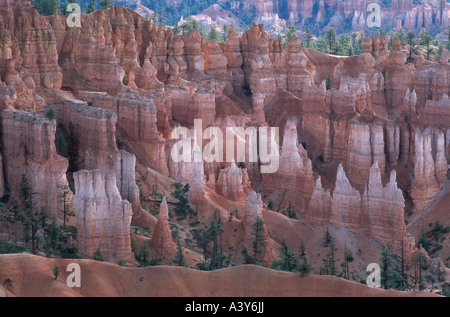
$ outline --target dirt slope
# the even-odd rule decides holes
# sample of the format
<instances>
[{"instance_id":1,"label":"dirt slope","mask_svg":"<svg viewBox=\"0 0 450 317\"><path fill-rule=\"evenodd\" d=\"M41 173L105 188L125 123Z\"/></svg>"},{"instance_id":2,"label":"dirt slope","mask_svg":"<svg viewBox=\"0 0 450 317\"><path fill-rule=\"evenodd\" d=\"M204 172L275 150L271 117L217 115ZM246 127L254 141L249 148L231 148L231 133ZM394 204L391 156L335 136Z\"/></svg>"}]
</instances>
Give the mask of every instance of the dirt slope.
<instances>
[{"instance_id":1,"label":"dirt slope","mask_svg":"<svg viewBox=\"0 0 450 317\"><path fill-rule=\"evenodd\" d=\"M388 291L370 288L364 285L332 277L311 275L306 277L301 277L297 274L282 272L251 265L241 266L210 272L206 272L176 267L123 268L113 264L86 260L56 260L25 254L0 255L0 296L152 296L181 297L190 296L198 297L221 296L244 296L248 297L273 296L427 296L432 294L420 292L408 292ZM68 287L65 282L68 275L66 268L71 261L80 264L81 270L81 289L74 290ZM54 279L52 270L55 263L61 267L61 273L58 280ZM6 278L12 280L11 285L3 285Z\"/></svg>"}]
</instances>

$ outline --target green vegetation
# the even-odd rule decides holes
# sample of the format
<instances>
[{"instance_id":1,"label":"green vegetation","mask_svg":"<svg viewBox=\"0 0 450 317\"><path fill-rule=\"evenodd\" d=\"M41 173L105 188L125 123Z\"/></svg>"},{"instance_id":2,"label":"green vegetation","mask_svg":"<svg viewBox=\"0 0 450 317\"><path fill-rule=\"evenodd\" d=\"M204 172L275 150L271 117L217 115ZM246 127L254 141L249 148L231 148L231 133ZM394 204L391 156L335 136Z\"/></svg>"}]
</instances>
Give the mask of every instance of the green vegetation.
<instances>
[{"instance_id":1,"label":"green vegetation","mask_svg":"<svg viewBox=\"0 0 450 317\"><path fill-rule=\"evenodd\" d=\"M55 279L56 281L58 277L61 271L61 270L60 266L59 266L55 264L53 268L53 272Z\"/></svg>"},{"instance_id":2,"label":"green vegetation","mask_svg":"<svg viewBox=\"0 0 450 317\"><path fill-rule=\"evenodd\" d=\"M430 255L434 255L442 249L442 241L446 240L447 236L450 231L450 226L445 227L437 220L433 223L429 223L430 230L426 231L422 228L417 245L419 246L421 245Z\"/></svg>"},{"instance_id":3,"label":"green vegetation","mask_svg":"<svg viewBox=\"0 0 450 317\"><path fill-rule=\"evenodd\" d=\"M329 251L325 258L322 259L323 265L320 269L320 274L323 275L332 275L337 276L338 274L336 266L336 261L335 253L337 249L335 245L334 240L329 231L327 227L327 230L324 238L324 242L323 246L330 249L329 250Z\"/></svg>"},{"instance_id":4,"label":"green vegetation","mask_svg":"<svg viewBox=\"0 0 450 317\"><path fill-rule=\"evenodd\" d=\"M128 75L126 72L122 81L122 82L126 87L129 83L129 80Z\"/></svg>"},{"instance_id":5,"label":"green vegetation","mask_svg":"<svg viewBox=\"0 0 450 317\"><path fill-rule=\"evenodd\" d=\"M209 221L207 226L203 228L196 228L191 230L191 233L197 246L201 249L204 257L204 261L197 264L198 269L203 270L214 270L229 266L230 261L228 254L222 251L222 246L220 242L223 231L223 225L217 213L214 218Z\"/></svg>"},{"instance_id":6,"label":"green vegetation","mask_svg":"<svg viewBox=\"0 0 450 317\"><path fill-rule=\"evenodd\" d=\"M281 212L282 214L291 219L298 219L296 214L296 210L294 208L291 204L291 202L289 202L288 207L287 209L283 209Z\"/></svg>"},{"instance_id":7,"label":"green vegetation","mask_svg":"<svg viewBox=\"0 0 450 317\"><path fill-rule=\"evenodd\" d=\"M293 272L297 272L299 271L300 263L300 259L287 244L284 240L281 245L280 254L280 259L278 260L274 260L272 264L272 268L278 270Z\"/></svg>"},{"instance_id":8,"label":"green vegetation","mask_svg":"<svg viewBox=\"0 0 450 317\"><path fill-rule=\"evenodd\" d=\"M287 27L287 31L283 38L283 44L284 48L286 48L290 40L294 38L297 38L296 31L297 33L297 29L294 25L290 25Z\"/></svg>"},{"instance_id":9,"label":"green vegetation","mask_svg":"<svg viewBox=\"0 0 450 317\"><path fill-rule=\"evenodd\" d=\"M96 252L94 254L93 259L99 261L104 261L104 259L101 252L100 248L97 248Z\"/></svg>"},{"instance_id":10,"label":"green vegetation","mask_svg":"<svg viewBox=\"0 0 450 317\"><path fill-rule=\"evenodd\" d=\"M172 186L174 189L173 193L172 191L172 196L178 200L178 204L176 206L174 210L179 220L187 219L185 218L189 215L194 215L195 211L190 207L189 202L187 195L190 189L189 184L184 185L184 186L180 183L173 183Z\"/></svg>"},{"instance_id":11,"label":"green vegetation","mask_svg":"<svg viewBox=\"0 0 450 317\"><path fill-rule=\"evenodd\" d=\"M257 217L256 221L252 224L251 229L252 229L251 233L252 237L252 249L254 254L254 258L256 258L257 254L262 253L263 249L266 245L266 240L264 236L264 222L261 217Z\"/></svg>"},{"instance_id":12,"label":"green vegetation","mask_svg":"<svg viewBox=\"0 0 450 317\"><path fill-rule=\"evenodd\" d=\"M45 117L50 120L56 120L56 111L53 105L51 105L47 110L45 113Z\"/></svg>"},{"instance_id":13,"label":"green vegetation","mask_svg":"<svg viewBox=\"0 0 450 317\"><path fill-rule=\"evenodd\" d=\"M211 27L211 28L207 34L206 36L206 40L207 42L211 40L216 40L218 42L224 42L223 38L222 37L217 30L213 27Z\"/></svg>"}]
</instances>

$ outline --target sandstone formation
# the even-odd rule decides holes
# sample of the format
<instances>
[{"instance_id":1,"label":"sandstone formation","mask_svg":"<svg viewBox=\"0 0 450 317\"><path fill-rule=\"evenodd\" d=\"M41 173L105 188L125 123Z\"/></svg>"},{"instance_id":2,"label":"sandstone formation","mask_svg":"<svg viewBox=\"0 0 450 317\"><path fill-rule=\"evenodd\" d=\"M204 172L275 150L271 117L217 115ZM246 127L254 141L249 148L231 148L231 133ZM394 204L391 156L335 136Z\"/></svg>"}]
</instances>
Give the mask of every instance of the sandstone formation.
<instances>
[{"instance_id":1,"label":"sandstone formation","mask_svg":"<svg viewBox=\"0 0 450 317\"><path fill-rule=\"evenodd\" d=\"M60 214L62 207L58 196L61 195L62 187L67 186L66 172L68 167L68 161L57 154L54 141L56 128L56 122L32 113L19 111L3 111L1 118L2 154L2 169L5 173L0 173L1 192L5 195L5 183L9 190L9 194L17 205L22 201L19 196L21 177L25 175L32 192L40 193L33 198L35 206L39 209L45 207L47 215L51 216L55 213L62 218Z\"/></svg>"},{"instance_id":2,"label":"sandstone formation","mask_svg":"<svg viewBox=\"0 0 450 317\"><path fill-rule=\"evenodd\" d=\"M396 172L392 171L389 182L384 187L381 181L381 177L380 170L377 163L374 163L370 169L369 181L362 195L355 189L350 184L341 164L339 165L336 178L336 184L333 192L323 189L320 178L318 178L309 206L305 215L306 219L315 222L322 223L320 222L330 223L341 228L346 228L360 235L369 235L385 245L389 243L394 246L399 251L403 242L405 250L411 250L411 246L408 244L406 234L406 226L404 220L404 200L402 192L397 186L396 179Z\"/></svg>"},{"instance_id":3,"label":"sandstone formation","mask_svg":"<svg viewBox=\"0 0 450 317\"><path fill-rule=\"evenodd\" d=\"M173 240L171 231L169 225L168 218L169 220L169 212L166 197L164 197L161 203L159 211L158 220L154 229L152 237L150 244L151 248L154 252L152 254L157 257L163 254L163 261L167 260L175 254L176 246Z\"/></svg>"},{"instance_id":4,"label":"sandstone formation","mask_svg":"<svg viewBox=\"0 0 450 317\"><path fill-rule=\"evenodd\" d=\"M191 34L178 35L128 9L116 6L84 15L81 28L69 28L66 18L56 15L43 18L25 1L0 0L0 97L1 119L0 194L10 193L11 202L18 203L20 175L26 174L34 191L40 192L39 205L51 212L60 210L57 187L67 185L68 160L57 155L54 142L57 126L67 134L70 125L78 142L73 164L76 194L73 200L79 234L78 246L81 253L90 258L98 248L107 260L134 263L130 244L129 223L151 230L156 221L150 246L158 254L162 246L167 257L175 248L168 223L167 201L163 200L158 220L141 208L140 191L136 181L144 178L136 168L137 164L165 181L160 194L169 195L173 181L190 184L189 204L198 214L185 225L206 220L216 209L225 220L231 211L246 212L244 217L231 217L224 227L224 236L242 246L257 261L270 267L283 234L300 240L299 225L330 225L357 236L411 251L405 222L415 221L445 191L450 149L450 66L447 61L425 61L418 57L406 64L407 55L398 39L393 40L390 52L385 37L364 38L363 55L347 57L333 56L302 47L301 39L292 39L285 49L282 40L271 38L262 24L255 24L239 37L232 27L227 43L206 42L195 29ZM243 163L236 159L224 161L230 149L223 148L223 158L217 162L174 162L170 154L176 139L171 135L176 127L187 127L193 139L195 119L202 119L201 132L210 127L219 127L225 137L227 128L275 127L280 130L280 164L276 173L261 173L262 161L247 154ZM282 16L279 2L248 1L272 19L286 19L294 23L311 20L327 23L325 8L335 8L338 16L350 18L354 26L362 26L368 1L292 1L286 3L293 15ZM446 24L448 5L440 3L439 8L425 8L404 17L404 23L429 23L430 19ZM252 226L271 199L274 211L263 211L269 220L262 230L267 243L260 254L253 254L251 243ZM297 219L290 219L279 213L290 202L295 207ZM51 105L56 109L58 123L39 116ZM393 14L408 9L412 1L393 1ZM204 151L208 141L206 137L199 143ZM231 258L242 262L244 258L235 254ZM284 229L282 233L273 231L278 225ZM334 80L327 85L328 73Z\"/></svg>"},{"instance_id":5,"label":"sandstone formation","mask_svg":"<svg viewBox=\"0 0 450 317\"><path fill-rule=\"evenodd\" d=\"M78 237L78 249L81 254L90 258L99 250L103 258L108 261L115 262L122 260L130 264L134 264L134 256L131 251L130 228L132 213L131 203L122 199L116 185L116 173L97 170L88 171L84 170L74 174L76 192L73 203L77 221Z\"/></svg>"}]
</instances>

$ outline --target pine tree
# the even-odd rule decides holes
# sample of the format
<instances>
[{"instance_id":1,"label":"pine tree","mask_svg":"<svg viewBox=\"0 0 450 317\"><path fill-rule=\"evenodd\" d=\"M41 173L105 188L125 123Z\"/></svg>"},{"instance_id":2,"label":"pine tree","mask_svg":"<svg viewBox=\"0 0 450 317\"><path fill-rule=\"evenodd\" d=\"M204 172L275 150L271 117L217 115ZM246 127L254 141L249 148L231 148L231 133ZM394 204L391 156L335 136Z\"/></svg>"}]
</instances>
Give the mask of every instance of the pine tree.
<instances>
[{"instance_id":1,"label":"pine tree","mask_svg":"<svg viewBox=\"0 0 450 317\"><path fill-rule=\"evenodd\" d=\"M252 247L254 254L255 259L257 255L257 254L262 253L263 249L262 248L266 246L266 241L264 235L264 222L261 217L257 217L256 221L252 224L251 229L252 227Z\"/></svg>"},{"instance_id":2,"label":"pine tree","mask_svg":"<svg viewBox=\"0 0 450 317\"><path fill-rule=\"evenodd\" d=\"M282 244L280 251L280 258L279 260L275 260L272 264L272 268L275 269L279 270L292 272L296 272L299 270L300 262L299 258L287 244L284 240Z\"/></svg>"},{"instance_id":3,"label":"pine tree","mask_svg":"<svg viewBox=\"0 0 450 317\"><path fill-rule=\"evenodd\" d=\"M335 253L337 249L335 245L334 240L327 227L327 230L324 238L324 242L323 246L329 248L329 251L325 258L322 259L323 265L324 265L320 270L320 274L331 275L335 276L337 273L336 262Z\"/></svg>"},{"instance_id":4,"label":"pine tree","mask_svg":"<svg viewBox=\"0 0 450 317\"><path fill-rule=\"evenodd\" d=\"M55 264L53 268L53 272L55 279L56 281L61 271L61 268L57 265Z\"/></svg>"},{"instance_id":5,"label":"pine tree","mask_svg":"<svg viewBox=\"0 0 450 317\"><path fill-rule=\"evenodd\" d=\"M301 238L300 243L299 249L300 253L300 257L302 257L306 255L306 247L303 240Z\"/></svg>"},{"instance_id":6,"label":"pine tree","mask_svg":"<svg viewBox=\"0 0 450 317\"><path fill-rule=\"evenodd\" d=\"M60 229L57 224L56 219L56 214L53 214L53 219L51 224L49 228L49 231L50 245L53 250L56 250L58 246L60 231Z\"/></svg>"},{"instance_id":7,"label":"pine tree","mask_svg":"<svg viewBox=\"0 0 450 317\"><path fill-rule=\"evenodd\" d=\"M344 255L344 262L345 276L347 280L350 280L349 264L351 261L352 263L354 259L352 251L350 250L345 246Z\"/></svg>"},{"instance_id":8,"label":"pine tree","mask_svg":"<svg viewBox=\"0 0 450 317\"><path fill-rule=\"evenodd\" d=\"M69 201L69 196L70 190L68 186L66 185L59 185L58 188L61 191L59 195L58 196L59 199L62 204L62 210L61 210L63 214L63 227L67 226L66 225L66 220L67 216L70 212Z\"/></svg>"},{"instance_id":9,"label":"pine tree","mask_svg":"<svg viewBox=\"0 0 450 317\"><path fill-rule=\"evenodd\" d=\"M50 120L56 120L56 111L52 104L47 110L45 113L45 117Z\"/></svg>"},{"instance_id":10,"label":"pine tree","mask_svg":"<svg viewBox=\"0 0 450 317\"><path fill-rule=\"evenodd\" d=\"M425 46L426 48L426 57L428 61L429 59L430 54L434 51L430 48L430 46L433 40L433 38L425 28L422 28L419 34L420 40L420 44Z\"/></svg>"},{"instance_id":11,"label":"pine tree","mask_svg":"<svg viewBox=\"0 0 450 317\"><path fill-rule=\"evenodd\" d=\"M333 79L330 72L327 73L326 82L326 89L329 90L333 87L332 86Z\"/></svg>"},{"instance_id":12,"label":"pine tree","mask_svg":"<svg viewBox=\"0 0 450 317\"><path fill-rule=\"evenodd\" d=\"M334 28L331 28L326 31L326 35L328 47L328 53L330 54L334 54L336 51L336 32Z\"/></svg>"},{"instance_id":13,"label":"pine tree","mask_svg":"<svg viewBox=\"0 0 450 317\"><path fill-rule=\"evenodd\" d=\"M304 255L301 260L300 264L299 265L299 271L301 275L309 274L312 270L313 269L311 264L307 255Z\"/></svg>"},{"instance_id":14,"label":"pine tree","mask_svg":"<svg viewBox=\"0 0 450 317\"><path fill-rule=\"evenodd\" d=\"M223 42L223 40L218 31L213 27L211 27L211 28L207 34L206 39L206 41L215 40L218 42Z\"/></svg>"},{"instance_id":15,"label":"pine tree","mask_svg":"<svg viewBox=\"0 0 450 317\"><path fill-rule=\"evenodd\" d=\"M419 285L419 290L423 290L425 287L422 274L423 270L425 270L427 267L429 261L425 254L421 251L417 253L414 258L414 262L419 271L419 275L418 279ZM416 284L417 282L417 277L416 278ZM417 272L416 275L417 276Z\"/></svg>"},{"instance_id":16,"label":"pine tree","mask_svg":"<svg viewBox=\"0 0 450 317\"><path fill-rule=\"evenodd\" d=\"M23 174L20 183L20 191L19 196L22 202L23 208L24 206L23 220L22 220L25 226L27 235L31 233L32 247L32 253L36 255L36 242L37 233L44 222L46 216L44 212L39 213L34 207L33 200L33 196L39 194L39 192L32 192L31 188L28 184L28 180L25 174Z\"/></svg>"},{"instance_id":17,"label":"pine tree","mask_svg":"<svg viewBox=\"0 0 450 317\"><path fill-rule=\"evenodd\" d=\"M64 137L61 133L56 133L55 138L55 145L57 152L59 155L67 158L67 153L68 149L66 141Z\"/></svg>"},{"instance_id":18,"label":"pine tree","mask_svg":"<svg viewBox=\"0 0 450 317\"><path fill-rule=\"evenodd\" d=\"M90 1L86 9L86 13L92 13L96 11L97 7L97 1L95 0L90 0Z\"/></svg>"},{"instance_id":19,"label":"pine tree","mask_svg":"<svg viewBox=\"0 0 450 317\"><path fill-rule=\"evenodd\" d=\"M294 38L297 38L296 31L297 33L297 28L293 25L289 25L286 33L283 38L283 44L284 48L286 48L290 40Z\"/></svg>"},{"instance_id":20,"label":"pine tree","mask_svg":"<svg viewBox=\"0 0 450 317\"><path fill-rule=\"evenodd\" d=\"M177 251L173 260L173 264L174 262L177 266L186 267L187 265L186 259L183 253L183 248L179 239L177 241Z\"/></svg>"},{"instance_id":21,"label":"pine tree","mask_svg":"<svg viewBox=\"0 0 450 317\"><path fill-rule=\"evenodd\" d=\"M101 8L105 10L112 6L112 1L110 0L100 0L99 4Z\"/></svg>"},{"instance_id":22,"label":"pine tree","mask_svg":"<svg viewBox=\"0 0 450 317\"><path fill-rule=\"evenodd\" d=\"M148 245L145 241L142 244L141 249L139 255L139 261L142 266L148 266L150 261L150 253Z\"/></svg>"},{"instance_id":23,"label":"pine tree","mask_svg":"<svg viewBox=\"0 0 450 317\"><path fill-rule=\"evenodd\" d=\"M305 47L310 48L311 48L311 41L313 37L313 34L312 33L308 28L305 33L306 39L305 41L306 43Z\"/></svg>"},{"instance_id":24,"label":"pine tree","mask_svg":"<svg viewBox=\"0 0 450 317\"><path fill-rule=\"evenodd\" d=\"M413 59L412 55L417 52L417 46L416 37L415 33L410 31L410 32L407 33L406 40L408 46L409 46L407 63L411 63Z\"/></svg>"},{"instance_id":25,"label":"pine tree","mask_svg":"<svg viewBox=\"0 0 450 317\"><path fill-rule=\"evenodd\" d=\"M381 283L385 289L391 288L394 289L398 289L398 290L402 289L403 280L400 263L399 262L399 258L396 254L392 253L389 243L382 251L380 260L381 264Z\"/></svg>"},{"instance_id":26,"label":"pine tree","mask_svg":"<svg viewBox=\"0 0 450 317\"><path fill-rule=\"evenodd\" d=\"M139 255L137 241L134 235L135 234L130 233L131 245L131 249L135 257L135 259L138 259Z\"/></svg>"},{"instance_id":27,"label":"pine tree","mask_svg":"<svg viewBox=\"0 0 450 317\"><path fill-rule=\"evenodd\" d=\"M99 246L94 254L93 259L97 261L104 261L104 259L101 252L100 247L99 249Z\"/></svg>"},{"instance_id":28,"label":"pine tree","mask_svg":"<svg viewBox=\"0 0 450 317\"><path fill-rule=\"evenodd\" d=\"M67 136L67 152L69 163L68 173L72 173L77 170L77 166L76 161L78 154L78 141L76 137L75 130L75 128L72 122L71 120L69 123L69 132Z\"/></svg>"},{"instance_id":29,"label":"pine tree","mask_svg":"<svg viewBox=\"0 0 450 317\"><path fill-rule=\"evenodd\" d=\"M122 81L122 83L126 86L128 85L129 81L129 79L127 74L126 72Z\"/></svg>"}]
</instances>

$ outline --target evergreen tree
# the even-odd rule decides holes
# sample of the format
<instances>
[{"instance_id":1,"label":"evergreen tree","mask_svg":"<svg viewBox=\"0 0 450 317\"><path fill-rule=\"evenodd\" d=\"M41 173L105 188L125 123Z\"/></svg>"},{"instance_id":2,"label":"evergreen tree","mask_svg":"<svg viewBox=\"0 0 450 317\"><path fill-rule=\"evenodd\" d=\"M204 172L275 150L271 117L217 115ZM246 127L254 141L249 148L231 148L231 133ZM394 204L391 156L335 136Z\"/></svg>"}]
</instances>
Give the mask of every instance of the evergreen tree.
<instances>
[{"instance_id":1,"label":"evergreen tree","mask_svg":"<svg viewBox=\"0 0 450 317\"><path fill-rule=\"evenodd\" d=\"M319 51L323 53L328 53L328 47L327 40L323 37L319 37L315 43L314 44L314 48Z\"/></svg>"},{"instance_id":2,"label":"evergreen tree","mask_svg":"<svg viewBox=\"0 0 450 317\"><path fill-rule=\"evenodd\" d=\"M100 0L99 4L102 10L103 9L105 10L112 6L112 1L110 0Z\"/></svg>"},{"instance_id":3,"label":"evergreen tree","mask_svg":"<svg viewBox=\"0 0 450 317\"><path fill-rule=\"evenodd\" d=\"M178 199L179 202L175 208L175 212L178 217L178 220L182 220L186 218L188 214L194 214L194 210L190 207L189 202L187 195L190 189L189 183L184 186L180 183L173 183L172 186L174 188L174 192L172 192L172 196L177 199Z\"/></svg>"},{"instance_id":4,"label":"evergreen tree","mask_svg":"<svg viewBox=\"0 0 450 317\"><path fill-rule=\"evenodd\" d=\"M143 266L148 266L150 262L150 253L148 245L145 241L142 244L141 249L139 254L139 258L138 262Z\"/></svg>"},{"instance_id":5,"label":"evergreen tree","mask_svg":"<svg viewBox=\"0 0 450 317\"><path fill-rule=\"evenodd\" d=\"M104 261L104 259L101 252L99 246L94 254L93 259L97 261Z\"/></svg>"},{"instance_id":6,"label":"evergreen tree","mask_svg":"<svg viewBox=\"0 0 450 317\"><path fill-rule=\"evenodd\" d=\"M306 43L305 47L310 48L311 48L311 43L313 36L312 32L308 29L307 29L305 33L306 38L305 41Z\"/></svg>"},{"instance_id":7,"label":"evergreen tree","mask_svg":"<svg viewBox=\"0 0 450 317\"><path fill-rule=\"evenodd\" d=\"M415 265L416 269L415 280L416 278L416 283L419 282L419 290L423 290L425 287L422 274L423 270L426 270L429 261L425 254L421 251L415 255L414 260ZM417 267L419 272L418 273L419 275L417 279Z\"/></svg>"},{"instance_id":8,"label":"evergreen tree","mask_svg":"<svg viewBox=\"0 0 450 317\"><path fill-rule=\"evenodd\" d=\"M289 25L287 29L287 31L283 38L283 44L284 48L286 48L290 40L294 38L297 38L296 31L297 33L297 28L293 25Z\"/></svg>"},{"instance_id":9,"label":"evergreen tree","mask_svg":"<svg viewBox=\"0 0 450 317\"><path fill-rule=\"evenodd\" d=\"M187 266L187 262L183 252L183 248L179 239L177 241L177 251L173 260L173 264L174 263L178 266L185 267Z\"/></svg>"},{"instance_id":10,"label":"evergreen tree","mask_svg":"<svg viewBox=\"0 0 450 317\"><path fill-rule=\"evenodd\" d=\"M59 1L57 0L34 0L36 1L31 1L31 3L36 10L42 15L46 16L54 14L55 10L59 8Z\"/></svg>"},{"instance_id":11,"label":"evergreen tree","mask_svg":"<svg viewBox=\"0 0 450 317\"><path fill-rule=\"evenodd\" d=\"M56 111L52 104L47 110L45 113L45 117L50 120L56 120Z\"/></svg>"},{"instance_id":12,"label":"evergreen tree","mask_svg":"<svg viewBox=\"0 0 450 317\"><path fill-rule=\"evenodd\" d=\"M420 44L425 46L426 48L426 57L428 61L429 59L430 54L434 51L430 48L430 46L433 40L433 38L429 32L424 28L422 28L419 34L420 40Z\"/></svg>"},{"instance_id":13,"label":"evergreen tree","mask_svg":"<svg viewBox=\"0 0 450 317\"><path fill-rule=\"evenodd\" d=\"M391 253L390 247L389 243L382 251L380 260L381 264L381 282L382 286L386 289L390 288L399 290L402 289L403 279L398 255Z\"/></svg>"},{"instance_id":14,"label":"evergreen tree","mask_svg":"<svg viewBox=\"0 0 450 317\"><path fill-rule=\"evenodd\" d=\"M328 48L328 53L331 54L335 54L336 52L336 32L334 28L331 28L326 31L326 36Z\"/></svg>"},{"instance_id":15,"label":"evergreen tree","mask_svg":"<svg viewBox=\"0 0 450 317\"><path fill-rule=\"evenodd\" d=\"M350 280L349 264L351 261L352 263L354 259L352 251L346 248L345 246L344 255L344 262L345 278L348 280Z\"/></svg>"},{"instance_id":16,"label":"evergreen tree","mask_svg":"<svg viewBox=\"0 0 450 317\"><path fill-rule=\"evenodd\" d=\"M56 213L55 215L54 213L52 222L49 228L49 231L50 245L53 250L56 250L58 247L59 238L60 234L60 229L57 224L56 219Z\"/></svg>"},{"instance_id":17,"label":"evergreen tree","mask_svg":"<svg viewBox=\"0 0 450 317\"><path fill-rule=\"evenodd\" d=\"M300 243L299 249L300 253L300 257L302 257L306 255L306 247L303 240L301 238Z\"/></svg>"},{"instance_id":18,"label":"evergreen tree","mask_svg":"<svg viewBox=\"0 0 450 317\"><path fill-rule=\"evenodd\" d=\"M407 63L411 63L413 59L412 55L417 52L417 46L416 37L415 33L410 31L409 33L408 31L406 38L406 42L409 47L409 51L408 49L409 54L408 56Z\"/></svg>"},{"instance_id":19,"label":"evergreen tree","mask_svg":"<svg viewBox=\"0 0 450 317\"><path fill-rule=\"evenodd\" d=\"M272 264L272 268L275 269L279 270L292 272L296 272L299 270L300 262L299 258L286 243L287 242L283 241L280 251L280 258L279 260L275 260Z\"/></svg>"},{"instance_id":20,"label":"evergreen tree","mask_svg":"<svg viewBox=\"0 0 450 317\"><path fill-rule=\"evenodd\" d=\"M66 219L70 212L69 201L70 188L66 185L59 185L58 188L60 190L60 194L58 196L59 199L62 204L62 208L64 208L61 210L63 214L63 227L67 226L66 225Z\"/></svg>"},{"instance_id":21,"label":"evergreen tree","mask_svg":"<svg viewBox=\"0 0 450 317\"><path fill-rule=\"evenodd\" d=\"M67 152L69 163L68 173L72 173L77 170L77 166L76 161L78 154L78 141L76 137L75 130L75 128L72 122L71 120L69 123L69 130L67 138Z\"/></svg>"},{"instance_id":22,"label":"evergreen tree","mask_svg":"<svg viewBox=\"0 0 450 317\"><path fill-rule=\"evenodd\" d=\"M336 47L336 53L337 55L346 56L350 56L349 51L352 46L350 45L351 41L350 37L346 34L342 34L339 38Z\"/></svg>"},{"instance_id":23,"label":"evergreen tree","mask_svg":"<svg viewBox=\"0 0 450 317\"><path fill-rule=\"evenodd\" d=\"M97 1L95 0L90 0L90 1L86 9L86 13L92 13L96 11L97 9Z\"/></svg>"},{"instance_id":24,"label":"evergreen tree","mask_svg":"<svg viewBox=\"0 0 450 317\"><path fill-rule=\"evenodd\" d=\"M304 255L301 260L300 264L299 265L299 271L301 275L309 274L312 270L313 269L311 264L307 255Z\"/></svg>"},{"instance_id":25,"label":"evergreen tree","mask_svg":"<svg viewBox=\"0 0 450 317\"><path fill-rule=\"evenodd\" d=\"M55 145L57 152L59 155L67 158L67 153L68 149L66 141L64 137L61 133L56 133L55 138Z\"/></svg>"},{"instance_id":26,"label":"evergreen tree","mask_svg":"<svg viewBox=\"0 0 450 317\"><path fill-rule=\"evenodd\" d=\"M266 241L264 235L264 222L261 217L257 217L255 223L251 226L252 230L252 247L254 254L254 258L256 258L257 254L261 253L263 250L262 248L266 246Z\"/></svg>"},{"instance_id":27,"label":"evergreen tree","mask_svg":"<svg viewBox=\"0 0 450 317\"><path fill-rule=\"evenodd\" d=\"M127 74L126 72L122 81L122 83L126 86L128 85L129 81L129 79Z\"/></svg>"},{"instance_id":28,"label":"evergreen tree","mask_svg":"<svg viewBox=\"0 0 450 317\"><path fill-rule=\"evenodd\" d=\"M39 194L39 192L32 192L32 190L28 183L28 180L25 174L23 174L20 183L20 191L19 196L22 202L24 208L24 212L23 223L25 225L27 237L26 238L28 241L28 236L30 236L32 241L32 253L36 255L37 244L36 246L37 231L41 228L46 216L45 214L45 210L43 210L39 213L35 207L33 201L33 196Z\"/></svg>"},{"instance_id":29,"label":"evergreen tree","mask_svg":"<svg viewBox=\"0 0 450 317\"><path fill-rule=\"evenodd\" d=\"M325 258L322 259L323 265L320 270L320 274L331 275L335 276L337 273L336 262L335 253L337 249L335 245L334 240L329 231L327 227L327 230L324 238L324 242L323 246L329 248L329 251Z\"/></svg>"},{"instance_id":30,"label":"evergreen tree","mask_svg":"<svg viewBox=\"0 0 450 317\"><path fill-rule=\"evenodd\" d=\"M135 238L134 234L130 233L131 245L131 249L135 257L135 259L138 259L139 257L138 247L136 238Z\"/></svg>"},{"instance_id":31,"label":"evergreen tree","mask_svg":"<svg viewBox=\"0 0 450 317\"><path fill-rule=\"evenodd\" d=\"M210 237L207 230L203 228L195 228L191 230L191 232L192 236L198 247L202 250L204 258L204 262L206 263L207 262L208 246L211 241Z\"/></svg>"},{"instance_id":32,"label":"evergreen tree","mask_svg":"<svg viewBox=\"0 0 450 317\"><path fill-rule=\"evenodd\" d=\"M290 201L289 200L288 208L281 211L281 213L291 219L298 219L296 215L296 211L293 206L292 206Z\"/></svg>"},{"instance_id":33,"label":"evergreen tree","mask_svg":"<svg viewBox=\"0 0 450 317\"><path fill-rule=\"evenodd\" d=\"M326 89L329 90L332 88L332 84L333 80L332 76L330 72L327 73L326 82Z\"/></svg>"},{"instance_id":34,"label":"evergreen tree","mask_svg":"<svg viewBox=\"0 0 450 317\"><path fill-rule=\"evenodd\" d=\"M223 40L218 31L213 27L212 26L210 30L207 34L206 39L207 42L214 39L215 40L218 42L223 42Z\"/></svg>"},{"instance_id":35,"label":"evergreen tree","mask_svg":"<svg viewBox=\"0 0 450 317\"><path fill-rule=\"evenodd\" d=\"M55 264L53 268L53 272L55 279L56 281L61 271L61 268L57 265Z\"/></svg>"}]
</instances>

